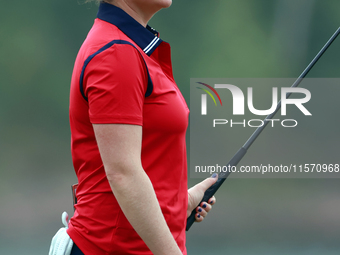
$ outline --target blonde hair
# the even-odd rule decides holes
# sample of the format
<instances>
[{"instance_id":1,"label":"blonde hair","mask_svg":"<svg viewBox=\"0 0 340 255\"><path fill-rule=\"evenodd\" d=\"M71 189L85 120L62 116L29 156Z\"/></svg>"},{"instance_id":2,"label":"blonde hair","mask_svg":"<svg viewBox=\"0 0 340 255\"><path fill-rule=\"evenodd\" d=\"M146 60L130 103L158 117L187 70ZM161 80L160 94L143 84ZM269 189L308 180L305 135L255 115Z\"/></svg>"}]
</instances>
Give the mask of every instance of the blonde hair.
<instances>
[{"instance_id":1,"label":"blonde hair","mask_svg":"<svg viewBox=\"0 0 340 255\"><path fill-rule=\"evenodd\" d=\"M85 4L93 2L98 5L102 2L113 4L114 0L84 0L83 3Z\"/></svg>"}]
</instances>

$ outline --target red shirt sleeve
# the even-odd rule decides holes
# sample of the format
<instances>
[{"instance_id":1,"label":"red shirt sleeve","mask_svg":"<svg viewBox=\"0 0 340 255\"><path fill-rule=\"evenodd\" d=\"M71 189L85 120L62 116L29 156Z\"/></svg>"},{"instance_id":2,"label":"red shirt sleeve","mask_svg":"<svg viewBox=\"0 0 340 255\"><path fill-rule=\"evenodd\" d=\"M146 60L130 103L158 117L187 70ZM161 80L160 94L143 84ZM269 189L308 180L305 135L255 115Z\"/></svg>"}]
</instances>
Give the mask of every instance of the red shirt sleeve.
<instances>
[{"instance_id":1,"label":"red shirt sleeve","mask_svg":"<svg viewBox=\"0 0 340 255\"><path fill-rule=\"evenodd\" d=\"M137 49L129 45L114 44L114 45L94 57L90 62L86 68L84 78L84 90L89 102L89 115L91 123L96 124L126 124L143 125L143 107L145 95L148 83L147 73L144 61Z\"/></svg>"}]
</instances>

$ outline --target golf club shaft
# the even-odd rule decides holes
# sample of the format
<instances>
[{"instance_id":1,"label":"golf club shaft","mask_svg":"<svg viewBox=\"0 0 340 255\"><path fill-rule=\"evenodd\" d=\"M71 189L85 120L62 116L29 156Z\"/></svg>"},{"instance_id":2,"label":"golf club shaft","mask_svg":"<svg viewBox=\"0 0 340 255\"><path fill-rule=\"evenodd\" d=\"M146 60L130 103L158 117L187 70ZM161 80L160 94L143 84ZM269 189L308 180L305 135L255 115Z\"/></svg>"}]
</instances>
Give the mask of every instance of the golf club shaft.
<instances>
[{"instance_id":1,"label":"golf club shaft","mask_svg":"<svg viewBox=\"0 0 340 255\"><path fill-rule=\"evenodd\" d=\"M264 121L264 125L258 127L255 131L246 142L232 158L227 165L227 169L237 165L246 153L249 148L261 133L269 122L270 121ZM291 87L297 87L306 76L320 58L337 37L340 32L340 26L336 31L323 47L306 68L296 80ZM208 189L206 191L201 202L199 204L206 202L213 196L223 183L230 174L230 171L228 171L219 174L219 177L215 184ZM191 214L187 219L186 231L188 231L192 225L195 221L196 209L194 209ZM276 113L280 110L281 106L281 100L277 106L274 112L267 116L265 119L266 120L272 119ZM286 99L292 94L287 92Z\"/></svg>"}]
</instances>

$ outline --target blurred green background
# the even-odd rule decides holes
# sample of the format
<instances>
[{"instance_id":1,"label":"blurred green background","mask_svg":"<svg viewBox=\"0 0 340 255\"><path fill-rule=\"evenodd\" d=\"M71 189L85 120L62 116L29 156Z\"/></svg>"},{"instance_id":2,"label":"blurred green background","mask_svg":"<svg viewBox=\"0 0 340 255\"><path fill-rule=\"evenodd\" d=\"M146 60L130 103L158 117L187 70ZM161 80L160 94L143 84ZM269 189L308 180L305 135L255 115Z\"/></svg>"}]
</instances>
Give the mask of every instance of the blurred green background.
<instances>
[{"instance_id":1,"label":"blurred green background","mask_svg":"<svg viewBox=\"0 0 340 255\"><path fill-rule=\"evenodd\" d=\"M70 154L70 135L68 119L68 100L70 77L77 52L93 22L97 11L96 4L83 4L77 0L35 1L2 1L0 12L0 105L0 254L47 254L51 238L61 226L60 215L65 210L72 214L71 184L76 182ZM190 78L233 77L238 78L297 77L325 42L340 25L340 0L232 0L188 1L174 1L172 7L155 15L149 24L161 32L161 38L171 43L175 78L188 102ZM217 196L218 202L210 216L201 224L194 225L187 236L189 254L284 254L303 255L326 254L340 254L340 179L229 179ZM340 59L340 37L311 72L308 77L339 77ZM256 158L259 149L254 148L250 157ZM340 140L338 134L331 134L336 142ZM230 137L231 144L241 138ZM196 183L198 179L190 179L189 185Z\"/></svg>"}]
</instances>

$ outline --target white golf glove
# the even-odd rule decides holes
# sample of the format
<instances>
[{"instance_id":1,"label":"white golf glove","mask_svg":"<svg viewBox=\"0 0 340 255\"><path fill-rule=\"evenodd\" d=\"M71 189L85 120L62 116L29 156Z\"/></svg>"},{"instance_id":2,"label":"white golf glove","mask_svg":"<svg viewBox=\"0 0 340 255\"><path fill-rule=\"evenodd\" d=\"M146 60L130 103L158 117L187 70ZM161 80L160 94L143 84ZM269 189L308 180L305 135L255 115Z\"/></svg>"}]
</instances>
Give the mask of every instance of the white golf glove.
<instances>
[{"instance_id":1,"label":"white golf glove","mask_svg":"<svg viewBox=\"0 0 340 255\"><path fill-rule=\"evenodd\" d=\"M68 227L68 214L64 211L61 217L63 223L65 227L59 229L52 239L51 246L50 245L49 255L70 255L73 246L73 242L71 238L69 236L66 231Z\"/></svg>"}]
</instances>

